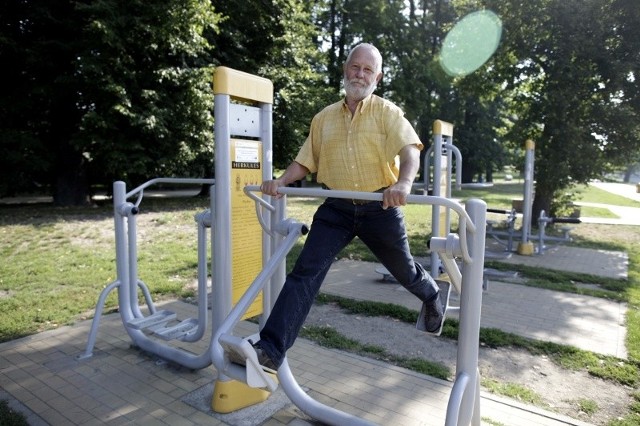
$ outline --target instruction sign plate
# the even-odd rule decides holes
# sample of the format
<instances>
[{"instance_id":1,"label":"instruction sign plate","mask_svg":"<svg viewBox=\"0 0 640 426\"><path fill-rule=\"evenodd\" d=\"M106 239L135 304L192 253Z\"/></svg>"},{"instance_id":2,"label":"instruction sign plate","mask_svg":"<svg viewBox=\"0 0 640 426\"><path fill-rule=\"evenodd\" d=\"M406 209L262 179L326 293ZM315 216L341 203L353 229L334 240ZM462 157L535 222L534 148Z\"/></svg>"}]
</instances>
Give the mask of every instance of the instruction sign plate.
<instances>
[{"instance_id":1,"label":"instruction sign plate","mask_svg":"<svg viewBox=\"0 0 640 426\"><path fill-rule=\"evenodd\" d=\"M254 202L244 194L243 189L246 185L260 185L262 181L262 173L260 161L262 157L262 145L260 141L255 141L231 139L231 226L232 280L232 302L234 306L262 269L262 230L256 215ZM262 314L262 294L261 292L252 305L247 311L244 318L253 317Z\"/></svg>"}]
</instances>

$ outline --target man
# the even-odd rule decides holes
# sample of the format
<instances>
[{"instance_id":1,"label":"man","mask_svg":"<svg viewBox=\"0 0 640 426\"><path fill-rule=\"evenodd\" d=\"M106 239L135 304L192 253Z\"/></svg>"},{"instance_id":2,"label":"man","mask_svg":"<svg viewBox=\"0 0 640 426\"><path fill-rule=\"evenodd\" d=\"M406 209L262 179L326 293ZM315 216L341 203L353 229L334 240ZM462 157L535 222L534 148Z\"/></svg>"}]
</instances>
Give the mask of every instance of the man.
<instances>
[{"instance_id":1,"label":"man","mask_svg":"<svg viewBox=\"0 0 640 426\"><path fill-rule=\"evenodd\" d=\"M415 262L410 252L402 212L399 207L405 204L419 165L419 152L423 146L414 130L396 105L372 94L382 75L382 58L377 48L370 44L360 44L351 51L344 66L345 99L327 107L314 117L308 137L297 156L280 178L263 182L260 189L264 194L279 197L278 188L304 178L309 173L317 173L317 179L326 189L372 192L383 192L383 202L331 198L327 198L316 212L303 249L292 271L288 276L265 325L260 332L260 340L253 345L261 365L276 371L283 362L286 352L294 343L325 277L336 255L357 236L368 246L380 261L400 283L423 302L423 323L418 326L430 333L439 334L444 320L443 307L438 295L438 286L421 265Z\"/></svg>"}]
</instances>

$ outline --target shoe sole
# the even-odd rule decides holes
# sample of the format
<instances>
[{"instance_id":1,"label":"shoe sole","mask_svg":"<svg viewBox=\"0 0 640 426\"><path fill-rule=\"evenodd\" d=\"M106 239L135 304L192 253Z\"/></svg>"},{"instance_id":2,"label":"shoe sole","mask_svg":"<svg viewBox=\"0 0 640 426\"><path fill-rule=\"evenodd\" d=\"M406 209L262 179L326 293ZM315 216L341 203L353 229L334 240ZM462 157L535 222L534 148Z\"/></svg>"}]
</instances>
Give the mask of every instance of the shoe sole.
<instances>
[{"instance_id":1,"label":"shoe sole","mask_svg":"<svg viewBox=\"0 0 640 426\"><path fill-rule=\"evenodd\" d=\"M416 328L419 330L435 336L439 336L441 334L446 316L446 312L448 307L451 289L451 283L448 281L440 280L436 280L436 282L439 287L439 299L442 305L443 309L443 316L439 327L436 331L432 332L426 330L425 322L426 320L426 308L423 303L418 319L416 323Z\"/></svg>"},{"instance_id":2,"label":"shoe sole","mask_svg":"<svg viewBox=\"0 0 640 426\"><path fill-rule=\"evenodd\" d=\"M277 389L277 384L268 374L274 375L278 372L260 364L257 357L257 353L249 342L239 337L227 334L223 334L218 341L228 355L230 361L234 364L244 367L246 372L246 382L250 387L259 388L266 388L273 392ZM244 359L244 363L240 362Z\"/></svg>"}]
</instances>

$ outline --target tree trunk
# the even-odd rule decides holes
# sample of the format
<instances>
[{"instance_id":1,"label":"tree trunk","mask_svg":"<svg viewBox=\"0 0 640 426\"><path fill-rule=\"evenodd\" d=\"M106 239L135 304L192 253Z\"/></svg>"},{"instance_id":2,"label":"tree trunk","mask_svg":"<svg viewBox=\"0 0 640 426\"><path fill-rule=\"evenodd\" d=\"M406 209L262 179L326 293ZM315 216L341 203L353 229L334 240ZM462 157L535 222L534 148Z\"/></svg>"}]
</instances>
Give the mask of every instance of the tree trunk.
<instances>
[{"instance_id":1,"label":"tree trunk","mask_svg":"<svg viewBox=\"0 0 640 426\"><path fill-rule=\"evenodd\" d=\"M625 183L630 183L632 175L634 174L639 167L639 165L637 164L633 164L626 167L623 179L624 184Z\"/></svg>"},{"instance_id":2,"label":"tree trunk","mask_svg":"<svg viewBox=\"0 0 640 426\"><path fill-rule=\"evenodd\" d=\"M486 182L488 183L493 182L493 170L491 166L490 166L486 168Z\"/></svg>"},{"instance_id":3,"label":"tree trunk","mask_svg":"<svg viewBox=\"0 0 640 426\"><path fill-rule=\"evenodd\" d=\"M474 177L478 172L478 170L471 165L467 160L466 162L464 157L462 160L461 168L462 167L461 173L461 177L462 183L472 183L474 179Z\"/></svg>"},{"instance_id":4,"label":"tree trunk","mask_svg":"<svg viewBox=\"0 0 640 426\"><path fill-rule=\"evenodd\" d=\"M67 144L63 144L64 146L60 147L55 170L53 194L53 201L55 206L85 206L90 204L90 193L84 158L80 153L76 152Z\"/></svg>"},{"instance_id":5,"label":"tree trunk","mask_svg":"<svg viewBox=\"0 0 640 426\"><path fill-rule=\"evenodd\" d=\"M546 194L544 190L536 188L534 199L532 204L531 225L533 227L538 227L538 219L542 210L544 210L546 215L548 216L550 215L551 203L553 198L552 194Z\"/></svg>"}]
</instances>

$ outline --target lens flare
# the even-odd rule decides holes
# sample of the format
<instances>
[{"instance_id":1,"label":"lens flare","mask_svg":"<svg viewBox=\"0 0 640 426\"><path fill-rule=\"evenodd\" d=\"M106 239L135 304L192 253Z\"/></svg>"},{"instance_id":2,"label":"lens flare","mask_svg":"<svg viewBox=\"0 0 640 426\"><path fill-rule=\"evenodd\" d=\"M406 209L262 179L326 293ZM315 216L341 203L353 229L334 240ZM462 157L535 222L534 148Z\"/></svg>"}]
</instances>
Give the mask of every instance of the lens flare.
<instances>
[{"instance_id":1,"label":"lens flare","mask_svg":"<svg viewBox=\"0 0 640 426\"><path fill-rule=\"evenodd\" d=\"M481 67L495 52L500 42L502 31L502 22L496 14L487 10L469 13L457 23L453 27L446 36L443 42L440 58L440 63L444 71L451 76L465 76Z\"/></svg>"}]
</instances>

